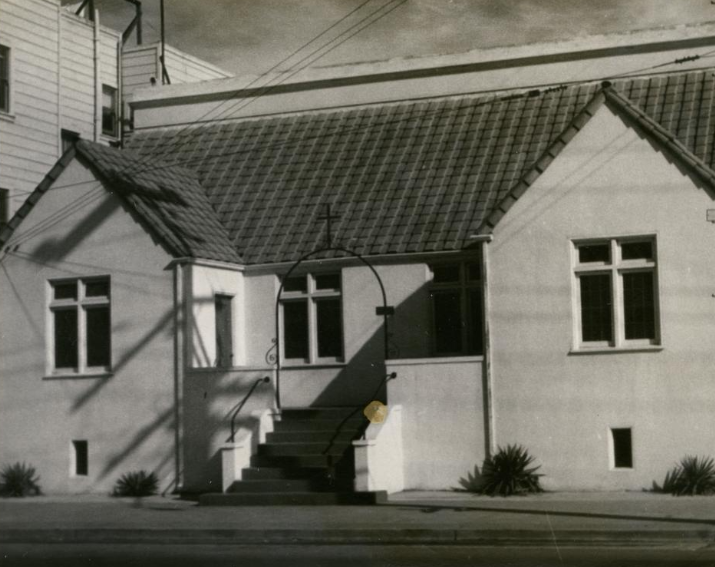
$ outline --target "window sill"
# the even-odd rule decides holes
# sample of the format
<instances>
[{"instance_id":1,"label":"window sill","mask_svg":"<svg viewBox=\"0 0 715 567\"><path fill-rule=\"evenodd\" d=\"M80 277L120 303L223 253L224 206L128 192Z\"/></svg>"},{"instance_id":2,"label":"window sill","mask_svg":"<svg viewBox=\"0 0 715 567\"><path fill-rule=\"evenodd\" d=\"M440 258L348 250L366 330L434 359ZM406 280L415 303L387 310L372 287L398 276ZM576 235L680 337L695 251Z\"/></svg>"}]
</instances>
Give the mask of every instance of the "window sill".
<instances>
[{"instance_id":1,"label":"window sill","mask_svg":"<svg viewBox=\"0 0 715 567\"><path fill-rule=\"evenodd\" d=\"M484 355L457 355L453 356L425 357L417 358L389 359L385 362L388 366L393 365L424 365L437 364L482 363L484 359Z\"/></svg>"},{"instance_id":2,"label":"window sill","mask_svg":"<svg viewBox=\"0 0 715 567\"><path fill-rule=\"evenodd\" d=\"M107 379L113 377L113 372L109 371L103 372L70 373L56 373L47 375L43 377L43 380L55 380L88 379Z\"/></svg>"},{"instance_id":3,"label":"window sill","mask_svg":"<svg viewBox=\"0 0 715 567\"><path fill-rule=\"evenodd\" d=\"M2 111L0 111L0 120L8 122L14 123L16 119L16 115Z\"/></svg>"},{"instance_id":4,"label":"window sill","mask_svg":"<svg viewBox=\"0 0 715 567\"><path fill-rule=\"evenodd\" d=\"M659 352L665 349L662 345L639 345L641 346L607 347L580 348L573 349L569 351L568 355L610 354L634 353L643 352Z\"/></svg>"},{"instance_id":5,"label":"window sill","mask_svg":"<svg viewBox=\"0 0 715 567\"><path fill-rule=\"evenodd\" d=\"M318 362L316 363L287 363L289 364L283 363L281 366L281 370L303 370L308 369L312 370L319 369L330 369L343 368L347 367L347 362Z\"/></svg>"}]
</instances>

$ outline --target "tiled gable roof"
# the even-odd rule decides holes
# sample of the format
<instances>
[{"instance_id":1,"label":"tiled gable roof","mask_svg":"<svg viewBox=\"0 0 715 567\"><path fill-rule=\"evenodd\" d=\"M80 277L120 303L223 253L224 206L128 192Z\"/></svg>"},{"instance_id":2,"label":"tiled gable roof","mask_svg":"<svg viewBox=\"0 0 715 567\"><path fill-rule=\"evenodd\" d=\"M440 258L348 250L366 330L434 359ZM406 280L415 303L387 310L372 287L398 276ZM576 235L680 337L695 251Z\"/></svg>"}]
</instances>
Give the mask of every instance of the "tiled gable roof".
<instances>
[{"instance_id":1,"label":"tiled gable roof","mask_svg":"<svg viewBox=\"0 0 715 567\"><path fill-rule=\"evenodd\" d=\"M76 144L78 154L86 159L111 188L125 198L144 221L149 231L154 233L175 257L190 257L238 263L243 261L230 243L227 231L220 222L194 172L174 165L166 166L154 164L150 167L132 151L122 151L95 143L81 141Z\"/></svg>"},{"instance_id":2,"label":"tiled gable roof","mask_svg":"<svg viewBox=\"0 0 715 567\"><path fill-rule=\"evenodd\" d=\"M332 226L336 242L367 255L460 250L470 243L469 236L484 231L486 221L510 192L546 153L600 90L600 83L575 85L540 94L504 98L465 96L428 101L377 105L354 109L200 125L184 131L168 128L136 133L129 145L145 156L158 155L195 171L238 252L248 264L291 261L321 245L325 239L324 206L329 203L336 218ZM701 71L615 81L612 88L655 123L672 134L683 147L712 171L714 163L715 96L712 72Z\"/></svg>"}]
</instances>

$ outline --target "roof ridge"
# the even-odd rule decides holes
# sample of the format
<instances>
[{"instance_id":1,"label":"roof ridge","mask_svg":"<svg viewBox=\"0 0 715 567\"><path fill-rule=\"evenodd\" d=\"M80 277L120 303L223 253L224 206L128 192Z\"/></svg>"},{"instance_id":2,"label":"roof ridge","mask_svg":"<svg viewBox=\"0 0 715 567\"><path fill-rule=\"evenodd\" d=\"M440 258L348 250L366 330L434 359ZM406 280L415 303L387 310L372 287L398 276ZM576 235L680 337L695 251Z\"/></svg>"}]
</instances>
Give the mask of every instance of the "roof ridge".
<instances>
[{"instance_id":1,"label":"roof ridge","mask_svg":"<svg viewBox=\"0 0 715 567\"><path fill-rule=\"evenodd\" d=\"M594 116L596 112L605 102L605 96L602 88L596 92L591 99L576 115L573 119L546 149L530 168L529 167L516 184L509 190L507 194L486 217L477 230L479 234L489 234L515 203L541 175L581 129Z\"/></svg>"},{"instance_id":2,"label":"roof ridge","mask_svg":"<svg viewBox=\"0 0 715 567\"><path fill-rule=\"evenodd\" d=\"M639 126L662 147L669 151L672 156L690 171L707 184L715 192L715 171L711 168L681 142L677 139L676 135L653 119L628 98L614 89L610 82L604 82L603 91L607 105L614 108L617 113L624 114Z\"/></svg>"}]
</instances>

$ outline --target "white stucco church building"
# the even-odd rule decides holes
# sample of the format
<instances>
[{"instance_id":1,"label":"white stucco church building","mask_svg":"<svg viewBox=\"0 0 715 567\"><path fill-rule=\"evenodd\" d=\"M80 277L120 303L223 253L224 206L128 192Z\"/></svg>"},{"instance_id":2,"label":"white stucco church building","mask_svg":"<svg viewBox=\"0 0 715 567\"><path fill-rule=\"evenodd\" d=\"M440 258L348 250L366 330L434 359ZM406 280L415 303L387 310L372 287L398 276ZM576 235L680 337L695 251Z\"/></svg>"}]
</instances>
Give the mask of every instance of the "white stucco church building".
<instances>
[{"instance_id":1,"label":"white stucco church building","mask_svg":"<svg viewBox=\"0 0 715 567\"><path fill-rule=\"evenodd\" d=\"M715 41L706 27L582 40L577 43L508 48L447 57L318 70L260 94L246 79L227 79L137 92L132 103L136 128L124 150L81 141L66 152L0 235L0 456L3 462L24 461L36 465L46 492L108 491L121 473L139 469L157 471L165 491L215 493L205 503L374 501L387 491L452 488L499 446L521 443L538 459L545 489L625 490L647 488L685 454L715 454L715 79L710 60L692 58ZM361 410L375 398L387 403L386 421L369 424Z\"/></svg>"}]
</instances>

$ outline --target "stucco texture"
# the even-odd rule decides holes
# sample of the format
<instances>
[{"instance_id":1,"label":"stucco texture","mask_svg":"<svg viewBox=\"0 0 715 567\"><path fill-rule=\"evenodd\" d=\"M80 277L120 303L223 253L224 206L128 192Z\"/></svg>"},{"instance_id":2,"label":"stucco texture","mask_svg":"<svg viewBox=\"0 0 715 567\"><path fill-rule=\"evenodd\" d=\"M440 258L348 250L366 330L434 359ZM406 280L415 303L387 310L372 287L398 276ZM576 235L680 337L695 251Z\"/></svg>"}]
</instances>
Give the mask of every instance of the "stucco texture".
<instances>
[{"instance_id":1,"label":"stucco texture","mask_svg":"<svg viewBox=\"0 0 715 567\"><path fill-rule=\"evenodd\" d=\"M109 492L120 474L139 469L157 472L163 489L171 488L175 477L174 320L172 271L168 268L171 257L139 225L119 199L106 190L77 159L71 163L32 210L11 239L9 252L0 261L0 432L0 460L4 465L18 461L34 465L41 477L41 487L47 492ZM111 288L111 375L55 375L48 362L52 347L49 307L50 291L49 279L108 275ZM88 441L88 476L72 476L72 440Z\"/></svg>"},{"instance_id":2,"label":"stucco texture","mask_svg":"<svg viewBox=\"0 0 715 567\"><path fill-rule=\"evenodd\" d=\"M489 249L490 318L496 443L502 445L521 442L541 462L547 489L642 489L662 480L667 470L685 454L715 454L715 372L715 226L706 222L706 209L713 207L713 197L637 131L630 128L604 105L496 227ZM575 329L571 254L573 238L623 237L631 235L656 235L661 349L633 352L573 354ZM609 453L610 428L632 427L633 468L613 470Z\"/></svg>"}]
</instances>

